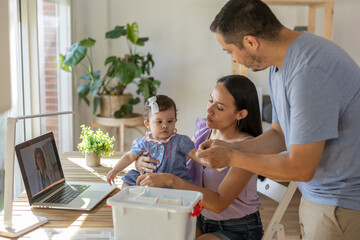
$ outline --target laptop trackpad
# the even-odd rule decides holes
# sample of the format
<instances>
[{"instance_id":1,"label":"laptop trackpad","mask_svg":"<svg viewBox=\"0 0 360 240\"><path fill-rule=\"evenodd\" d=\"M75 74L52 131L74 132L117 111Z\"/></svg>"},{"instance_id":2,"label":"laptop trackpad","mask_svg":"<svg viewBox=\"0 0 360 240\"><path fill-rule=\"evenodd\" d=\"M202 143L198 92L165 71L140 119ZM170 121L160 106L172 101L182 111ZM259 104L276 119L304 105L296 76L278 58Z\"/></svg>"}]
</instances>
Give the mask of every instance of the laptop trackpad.
<instances>
[{"instance_id":1,"label":"laptop trackpad","mask_svg":"<svg viewBox=\"0 0 360 240\"><path fill-rule=\"evenodd\" d=\"M103 191L88 191L82 195L81 198L89 198L93 199L102 198L104 196L105 192Z\"/></svg>"}]
</instances>

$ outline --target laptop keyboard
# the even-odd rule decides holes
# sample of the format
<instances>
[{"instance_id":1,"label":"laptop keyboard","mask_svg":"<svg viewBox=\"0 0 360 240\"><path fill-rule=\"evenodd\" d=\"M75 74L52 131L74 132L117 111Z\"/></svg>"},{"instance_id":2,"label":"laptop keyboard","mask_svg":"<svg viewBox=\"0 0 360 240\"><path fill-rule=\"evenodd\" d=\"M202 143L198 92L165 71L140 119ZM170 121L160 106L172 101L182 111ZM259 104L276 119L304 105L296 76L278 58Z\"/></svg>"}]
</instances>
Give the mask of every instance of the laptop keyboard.
<instances>
[{"instance_id":1,"label":"laptop keyboard","mask_svg":"<svg viewBox=\"0 0 360 240\"><path fill-rule=\"evenodd\" d=\"M89 185L66 185L65 187L52 196L43 202L48 203L53 203L66 204L70 202L80 194L88 188L91 186Z\"/></svg>"}]
</instances>

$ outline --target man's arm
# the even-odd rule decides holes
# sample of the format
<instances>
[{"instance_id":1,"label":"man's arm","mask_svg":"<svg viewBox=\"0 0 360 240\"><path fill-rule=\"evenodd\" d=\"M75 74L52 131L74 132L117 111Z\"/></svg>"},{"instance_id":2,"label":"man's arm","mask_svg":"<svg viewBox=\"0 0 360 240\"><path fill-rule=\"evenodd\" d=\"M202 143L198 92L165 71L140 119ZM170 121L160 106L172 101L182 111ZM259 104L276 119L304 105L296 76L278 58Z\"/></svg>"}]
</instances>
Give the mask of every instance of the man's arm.
<instances>
[{"instance_id":1,"label":"man's arm","mask_svg":"<svg viewBox=\"0 0 360 240\"><path fill-rule=\"evenodd\" d=\"M265 132L259 136L253 139L248 140L235 143L234 148L243 152L251 153L264 154L272 154L279 153L286 150L285 139L279 123L272 123L270 129Z\"/></svg>"},{"instance_id":2,"label":"man's arm","mask_svg":"<svg viewBox=\"0 0 360 240\"><path fill-rule=\"evenodd\" d=\"M201 160L201 164L212 168L218 168L226 166L238 167L248 171L256 173L269 178L278 179L300 181L310 181L315 173L323 152L325 144L325 141L319 141L319 142L297 145L291 145L290 150L288 154L263 154L245 153L238 150L232 149L226 147L213 145L206 149L198 151L197 155Z\"/></svg>"}]
</instances>

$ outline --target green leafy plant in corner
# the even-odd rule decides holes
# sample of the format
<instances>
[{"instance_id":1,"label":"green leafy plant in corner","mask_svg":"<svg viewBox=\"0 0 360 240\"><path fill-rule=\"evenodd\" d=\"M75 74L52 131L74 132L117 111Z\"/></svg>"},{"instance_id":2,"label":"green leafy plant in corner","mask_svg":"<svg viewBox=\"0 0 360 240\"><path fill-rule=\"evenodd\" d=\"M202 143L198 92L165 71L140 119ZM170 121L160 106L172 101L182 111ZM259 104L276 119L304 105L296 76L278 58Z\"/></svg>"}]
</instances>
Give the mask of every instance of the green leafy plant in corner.
<instances>
[{"instance_id":1,"label":"green leafy plant in corner","mask_svg":"<svg viewBox=\"0 0 360 240\"><path fill-rule=\"evenodd\" d=\"M92 152L96 153L96 155L100 157L104 155L105 156L109 156L113 154L114 153L113 148L114 143L115 139L114 137L110 137L108 133L104 133L99 129L94 132L91 128L85 125L81 125L82 132L81 133L80 138L83 141L79 143L78 146L79 151L83 154L88 153L92 153Z\"/></svg>"},{"instance_id":2,"label":"green leafy plant in corner","mask_svg":"<svg viewBox=\"0 0 360 240\"><path fill-rule=\"evenodd\" d=\"M108 39L116 39L123 36L126 37L129 53L122 57L114 56L109 57L104 61L107 68L106 74L101 79L99 71L93 71L93 66L92 62L91 49L94 45L96 41L90 38L85 39L78 42L69 47L64 55L60 54L59 57L61 69L70 72L76 65L81 64L88 73L80 78L87 82L76 89L80 96L89 106L90 102L88 98L89 93L93 99L95 113L100 101L99 98L100 95L122 95L129 84L133 83L137 85L136 95L143 96L145 102L150 97L156 95L157 90L160 85L160 81L150 76L150 72L154 65L153 57L150 53L144 54L137 52L137 46L143 46L150 39L146 37L139 38L139 25L135 22L124 26L117 26L112 30L106 33L105 36ZM119 110L115 112L114 116L119 118L131 114L133 110L133 105L140 103L140 97L132 97L127 104L123 105ZM81 63L86 56L88 65ZM89 54L87 50L91 50Z\"/></svg>"},{"instance_id":3,"label":"green leafy plant in corner","mask_svg":"<svg viewBox=\"0 0 360 240\"><path fill-rule=\"evenodd\" d=\"M85 101L87 105L90 105L90 102L88 98L89 93L93 97L98 94L99 87L104 80L103 78L100 78L101 72L96 70L94 73L93 66L92 53L91 51L96 42L97 41L91 38L87 38L82 40L75 43L67 49L65 55L59 54L60 68L68 72L72 72L75 66L79 65L85 69L87 73L80 78L87 81L76 89L81 99ZM98 99L94 100L94 114L99 103ZM83 60L86 56L87 61Z\"/></svg>"}]
</instances>

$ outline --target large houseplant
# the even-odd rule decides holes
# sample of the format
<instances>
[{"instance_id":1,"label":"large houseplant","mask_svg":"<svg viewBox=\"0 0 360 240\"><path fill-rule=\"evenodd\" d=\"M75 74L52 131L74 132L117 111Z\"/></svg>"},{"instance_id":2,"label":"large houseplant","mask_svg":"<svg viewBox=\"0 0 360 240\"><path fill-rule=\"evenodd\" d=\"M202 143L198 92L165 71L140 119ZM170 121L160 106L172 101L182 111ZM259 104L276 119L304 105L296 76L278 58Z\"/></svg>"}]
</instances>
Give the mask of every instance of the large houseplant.
<instances>
[{"instance_id":1,"label":"large houseplant","mask_svg":"<svg viewBox=\"0 0 360 240\"><path fill-rule=\"evenodd\" d=\"M90 95L93 99L95 113L99 105L103 100L102 96L127 96L124 104L113 113L114 117L122 117L132 114L133 106L141 101L138 96L143 96L144 100L156 94L157 88L161 85L159 81L150 76L150 70L154 67L154 63L151 53L145 54L137 52L137 46L144 46L148 38L139 38L139 28L137 22L123 26L117 26L112 30L106 33L105 37L108 39L116 39L125 36L127 40L129 51L124 57L110 56L104 61L107 68L106 74L101 78L101 71L94 71L91 50L96 43L95 39L87 38L75 43L67 49L64 55L60 54L59 57L61 69L70 72L79 64L86 70L87 74L81 77L86 82L77 88L80 97L89 105L90 103L88 96ZM137 84L136 96L134 97L124 92L127 86L132 83Z\"/></svg>"}]
</instances>

